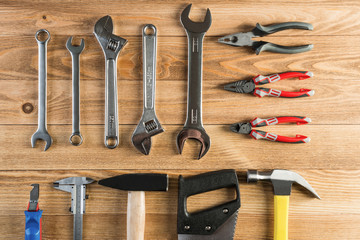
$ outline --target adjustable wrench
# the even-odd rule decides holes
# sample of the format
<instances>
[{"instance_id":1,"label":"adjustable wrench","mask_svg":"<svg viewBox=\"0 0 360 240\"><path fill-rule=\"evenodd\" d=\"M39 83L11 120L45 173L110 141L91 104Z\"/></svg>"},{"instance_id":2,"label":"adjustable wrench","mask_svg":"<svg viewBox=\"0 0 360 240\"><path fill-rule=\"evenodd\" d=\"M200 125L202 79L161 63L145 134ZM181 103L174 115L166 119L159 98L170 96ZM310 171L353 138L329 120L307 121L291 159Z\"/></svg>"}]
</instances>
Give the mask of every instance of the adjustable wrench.
<instances>
[{"instance_id":1,"label":"adjustable wrench","mask_svg":"<svg viewBox=\"0 0 360 240\"><path fill-rule=\"evenodd\" d=\"M72 145L78 146L82 144L83 139L80 133L80 70L79 57L85 46L84 39L81 39L80 46L76 46L72 45L72 37L69 37L67 41L66 46L70 53L72 57L72 134L69 140Z\"/></svg>"},{"instance_id":2,"label":"adjustable wrench","mask_svg":"<svg viewBox=\"0 0 360 240\"><path fill-rule=\"evenodd\" d=\"M117 58L120 51L126 44L127 40L113 34L113 24L112 20L110 16L104 16L96 22L94 29L94 34L103 50L105 57L105 146L109 148L116 148L119 142L118 129L118 112L117 81Z\"/></svg>"},{"instance_id":3,"label":"adjustable wrench","mask_svg":"<svg viewBox=\"0 0 360 240\"><path fill-rule=\"evenodd\" d=\"M188 86L187 109L187 118L184 127L177 136L177 145L181 155L185 141L189 138L198 140L202 144L198 159L204 156L208 151L210 147L210 138L207 134L203 126L202 121L202 61L203 39L212 22L210 10L208 8L204 22L194 22L189 19L189 14L191 7L190 3L183 11L180 18L182 24L187 34L188 40Z\"/></svg>"},{"instance_id":4,"label":"adjustable wrench","mask_svg":"<svg viewBox=\"0 0 360 240\"><path fill-rule=\"evenodd\" d=\"M135 147L141 152L146 155L148 155L150 151L151 145L151 137L164 131L156 115L155 110L155 94L156 72L156 66L157 30L155 26L151 24L149 24L143 27L143 102L144 104L143 113L140 121L133 133L132 138L132 142ZM152 31L152 34L149 32Z\"/></svg>"},{"instance_id":5,"label":"adjustable wrench","mask_svg":"<svg viewBox=\"0 0 360 240\"><path fill-rule=\"evenodd\" d=\"M50 33L44 29L40 29L35 33L35 38L38 44L38 82L39 80L38 89L38 128L36 132L32 135L31 140L32 147L34 148L37 140L42 140L46 142L44 150L45 151L50 147L53 141L47 130L47 109L46 111L47 105L47 44L50 39ZM43 40L40 40L39 37L40 34L47 34L47 38Z\"/></svg>"}]
</instances>

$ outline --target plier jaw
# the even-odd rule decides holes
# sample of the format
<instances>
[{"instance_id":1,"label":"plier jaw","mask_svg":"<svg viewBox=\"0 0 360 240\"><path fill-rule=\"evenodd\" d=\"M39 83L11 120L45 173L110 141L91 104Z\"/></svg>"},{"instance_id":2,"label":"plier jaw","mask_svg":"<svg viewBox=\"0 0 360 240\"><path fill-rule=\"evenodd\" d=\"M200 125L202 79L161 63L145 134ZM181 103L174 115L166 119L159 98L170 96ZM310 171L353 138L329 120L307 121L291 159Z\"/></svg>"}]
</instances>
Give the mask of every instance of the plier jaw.
<instances>
[{"instance_id":1,"label":"plier jaw","mask_svg":"<svg viewBox=\"0 0 360 240\"><path fill-rule=\"evenodd\" d=\"M241 80L239 81L227 84L224 87L225 90L238 93L253 93L255 89L255 84L253 80Z\"/></svg>"},{"instance_id":2,"label":"plier jaw","mask_svg":"<svg viewBox=\"0 0 360 240\"><path fill-rule=\"evenodd\" d=\"M231 131L236 133L243 134L250 134L252 130L252 127L250 123L248 122L246 123L236 123L231 125L230 128Z\"/></svg>"},{"instance_id":3,"label":"plier jaw","mask_svg":"<svg viewBox=\"0 0 360 240\"><path fill-rule=\"evenodd\" d=\"M241 47L244 46L249 46L253 47L254 41L251 39L256 36L251 32L242 33L242 32L240 33L230 34L218 39L218 42L221 43L233 46Z\"/></svg>"}]
</instances>

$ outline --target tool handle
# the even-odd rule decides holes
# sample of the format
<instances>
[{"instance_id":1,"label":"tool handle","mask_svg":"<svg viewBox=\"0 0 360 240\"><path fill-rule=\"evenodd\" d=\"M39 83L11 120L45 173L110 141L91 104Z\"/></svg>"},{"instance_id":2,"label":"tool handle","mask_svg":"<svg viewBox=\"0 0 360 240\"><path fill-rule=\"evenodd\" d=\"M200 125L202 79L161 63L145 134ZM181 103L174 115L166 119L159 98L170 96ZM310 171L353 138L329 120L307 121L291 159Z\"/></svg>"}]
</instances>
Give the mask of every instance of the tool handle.
<instances>
[{"instance_id":1,"label":"tool handle","mask_svg":"<svg viewBox=\"0 0 360 240\"><path fill-rule=\"evenodd\" d=\"M284 116L282 117L276 117L265 119L264 119L257 117L251 121L250 122L251 126L254 127L259 127L273 125L284 123L295 123L298 125L307 124L311 122L311 119L307 117L295 116Z\"/></svg>"},{"instance_id":2,"label":"tool handle","mask_svg":"<svg viewBox=\"0 0 360 240\"><path fill-rule=\"evenodd\" d=\"M268 88L255 88L254 92L252 93L256 96L261 98L262 97L266 96L277 97L288 98L292 98L309 97L314 95L315 91L310 89L301 89L297 92L292 92L284 91Z\"/></svg>"},{"instance_id":3,"label":"tool handle","mask_svg":"<svg viewBox=\"0 0 360 240\"><path fill-rule=\"evenodd\" d=\"M116 65L117 59L106 59L105 94L105 146L109 148L113 148L117 147L119 141L118 130L118 111L117 82L117 78Z\"/></svg>"},{"instance_id":4,"label":"tool handle","mask_svg":"<svg viewBox=\"0 0 360 240\"><path fill-rule=\"evenodd\" d=\"M285 195L275 195L274 198L274 240L287 240L288 238L288 216L289 200L289 196Z\"/></svg>"},{"instance_id":5,"label":"tool handle","mask_svg":"<svg viewBox=\"0 0 360 240\"><path fill-rule=\"evenodd\" d=\"M290 72L286 72L282 73L274 74L263 76L264 75L259 75L253 78L253 81L255 85L262 85L279 81L284 79L293 78L299 78L299 80L303 80L309 78L313 76L313 73L308 71L292 71Z\"/></svg>"},{"instance_id":6,"label":"tool handle","mask_svg":"<svg viewBox=\"0 0 360 240\"><path fill-rule=\"evenodd\" d=\"M144 238L145 226L145 192L143 191L129 191L128 195L127 216L127 240L143 240Z\"/></svg>"},{"instance_id":7,"label":"tool handle","mask_svg":"<svg viewBox=\"0 0 360 240\"><path fill-rule=\"evenodd\" d=\"M301 135L296 135L296 137L288 137L262 131L258 130L253 130L250 132L250 136L254 138L256 140L262 139L272 141L288 143L306 143L310 142L311 139L309 137Z\"/></svg>"},{"instance_id":8,"label":"tool handle","mask_svg":"<svg viewBox=\"0 0 360 240\"><path fill-rule=\"evenodd\" d=\"M25 211L25 240L41 240L42 238L42 230L41 232L42 227L41 226L42 210L37 210L39 211Z\"/></svg>"},{"instance_id":9,"label":"tool handle","mask_svg":"<svg viewBox=\"0 0 360 240\"><path fill-rule=\"evenodd\" d=\"M201 174L187 178L179 177L178 209L178 234L192 234L209 235L213 233L240 208L240 193L238 183L238 179L235 170L227 169L229 170L223 170ZM189 213L187 210L187 198L193 195L223 188L232 188L232 187L236 189L236 199L220 205L195 213ZM211 229L206 231L205 227L206 225L210 225ZM189 225L189 229L185 227Z\"/></svg>"},{"instance_id":10,"label":"tool handle","mask_svg":"<svg viewBox=\"0 0 360 240\"><path fill-rule=\"evenodd\" d=\"M303 22L285 22L283 23L270 25L268 26L262 26L261 24L257 23L255 28L251 31L253 32L255 36L262 37L270 34L289 29L294 29L309 30L313 30L313 26L311 24Z\"/></svg>"},{"instance_id":11,"label":"tool handle","mask_svg":"<svg viewBox=\"0 0 360 240\"><path fill-rule=\"evenodd\" d=\"M309 51L313 49L313 44L304 45L296 46L284 46L271 43L264 41L255 41L252 46L253 49L257 55L264 51L285 54L293 54L305 52Z\"/></svg>"}]
</instances>

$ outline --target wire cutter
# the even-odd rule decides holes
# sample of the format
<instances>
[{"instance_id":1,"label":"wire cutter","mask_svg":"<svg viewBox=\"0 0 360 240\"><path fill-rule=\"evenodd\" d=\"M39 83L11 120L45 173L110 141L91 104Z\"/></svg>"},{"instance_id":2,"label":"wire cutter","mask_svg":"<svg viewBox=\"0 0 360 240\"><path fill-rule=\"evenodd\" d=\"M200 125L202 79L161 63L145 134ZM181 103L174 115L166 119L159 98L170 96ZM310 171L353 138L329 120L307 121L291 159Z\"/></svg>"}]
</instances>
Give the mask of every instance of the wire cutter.
<instances>
[{"instance_id":1,"label":"wire cutter","mask_svg":"<svg viewBox=\"0 0 360 240\"><path fill-rule=\"evenodd\" d=\"M302 22L286 22L284 23L276 24L268 26L263 26L258 23L257 22L256 26L252 31L244 33L239 33L228 35L217 40L219 41L217 42L227 44L233 46L240 46L238 47L247 46L251 46L258 56L262 51L268 51L278 53L292 54L297 53L305 52L311 50L313 47L312 43L308 45L294 46L284 46L271 43L263 41L253 41L252 38L257 37L263 37L273 33L289 29L313 30L313 26L311 24Z\"/></svg>"},{"instance_id":2,"label":"wire cutter","mask_svg":"<svg viewBox=\"0 0 360 240\"><path fill-rule=\"evenodd\" d=\"M269 75L267 76L259 75L250 80L241 80L236 82L230 83L224 86L224 89L232 92L241 93L249 93L259 97L270 96L274 97L293 98L306 97L313 96L315 92L314 90L306 89L301 89L297 92L290 92L272 89L270 88L256 87L256 85L262 85L290 78L298 78L301 80L309 78L313 76L313 72L299 71L294 71L292 72L288 72L276 74Z\"/></svg>"},{"instance_id":3,"label":"wire cutter","mask_svg":"<svg viewBox=\"0 0 360 240\"><path fill-rule=\"evenodd\" d=\"M27 211L25 211L25 240L41 240L42 238L41 226L42 210L39 210L39 206L38 202L39 196L39 184L32 184L33 188L30 193L30 200L28 206Z\"/></svg>"},{"instance_id":4,"label":"wire cutter","mask_svg":"<svg viewBox=\"0 0 360 240\"><path fill-rule=\"evenodd\" d=\"M243 134L248 134L256 140L262 139L279 142L294 143L306 143L310 142L311 138L301 135L296 135L296 137L290 137L282 136L267 132L254 129L251 128L258 127L274 125L284 123L295 123L298 125L306 124L311 122L311 119L306 117L292 116L287 116L285 117L275 117L267 119L256 118L250 122L242 123L236 123L231 125L230 130L236 133Z\"/></svg>"}]
</instances>

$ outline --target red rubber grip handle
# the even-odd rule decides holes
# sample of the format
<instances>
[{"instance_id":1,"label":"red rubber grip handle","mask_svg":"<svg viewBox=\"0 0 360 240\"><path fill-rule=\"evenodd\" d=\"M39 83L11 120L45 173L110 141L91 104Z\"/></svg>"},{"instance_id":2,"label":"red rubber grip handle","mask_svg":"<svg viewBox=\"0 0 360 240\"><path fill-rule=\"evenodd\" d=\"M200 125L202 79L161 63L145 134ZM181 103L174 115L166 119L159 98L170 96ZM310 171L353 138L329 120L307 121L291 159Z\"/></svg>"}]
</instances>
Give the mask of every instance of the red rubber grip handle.
<instances>
[{"instance_id":1,"label":"red rubber grip handle","mask_svg":"<svg viewBox=\"0 0 360 240\"><path fill-rule=\"evenodd\" d=\"M249 122L253 128L254 127L259 127L273 125L284 123L296 123L297 125L306 124L311 122L311 119L307 117L293 116L286 116L282 117L277 117L265 119L258 118L258 117Z\"/></svg>"},{"instance_id":2,"label":"red rubber grip handle","mask_svg":"<svg viewBox=\"0 0 360 240\"><path fill-rule=\"evenodd\" d=\"M259 75L253 78L254 84L257 85L261 85L278 81L285 79L292 78L299 78L299 80L303 80L309 78L313 76L313 73L308 71L293 71L289 72L286 72L277 74L267 75L268 76Z\"/></svg>"},{"instance_id":3,"label":"red rubber grip handle","mask_svg":"<svg viewBox=\"0 0 360 240\"><path fill-rule=\"evenodd\" d=\"M267 88L263 88L259 87L261 88L255 88L253 94L256 96L262 98L260 97L269 96L274 97L293 98L306 97L313 96L315 92L313 91L315 90L305 89L300 89L300 91L296 92L290 92L273 89Z\"/></svg>"},{"instance_id":4,"label":"red rubber grip handle","mask_svg":"<svg viewBox=\"0 0 360 240\"><path fill-rule=\"evenodd\" d=\"M288 137L262 131L258 130L252 130L250 134L250 136L256 140L262 139L276 142L293 143L306 143L310 142L310 138L302 135L296 135L296 137Z\"/></svg>"}]
</instances>

